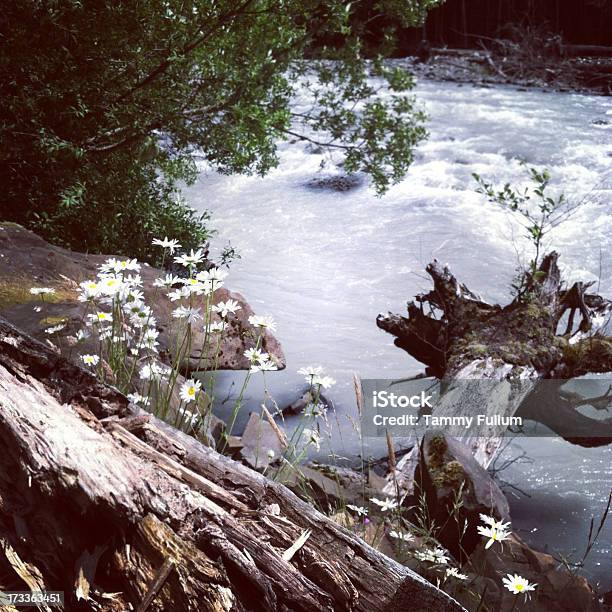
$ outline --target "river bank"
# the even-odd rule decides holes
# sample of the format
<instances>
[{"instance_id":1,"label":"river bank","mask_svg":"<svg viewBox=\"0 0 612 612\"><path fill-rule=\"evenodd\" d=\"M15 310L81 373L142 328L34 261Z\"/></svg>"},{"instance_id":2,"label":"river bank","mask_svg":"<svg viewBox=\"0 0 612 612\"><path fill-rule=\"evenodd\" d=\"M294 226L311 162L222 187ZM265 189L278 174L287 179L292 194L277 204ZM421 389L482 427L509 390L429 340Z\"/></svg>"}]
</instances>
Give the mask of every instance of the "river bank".
<instances>
[{"instance_id":1,"label":"river bank","mask_svg":"<svg viewBox=\"0 0 612 612\"><path fill-rule=\"evenodd\" d=\"M612 59L601 57L582 57L553 59L531 67L528 75L519 75L512 71L506 69L504 58L494 56L491 52L460 49L431 49L421 58L414 56L387 61L403 66L417 77L435 81L468 84L481 87L496 85L509 85L524 89L532 89L549 92L568 92L605 95L612 95Z\"/></svg>"}]
</instances>

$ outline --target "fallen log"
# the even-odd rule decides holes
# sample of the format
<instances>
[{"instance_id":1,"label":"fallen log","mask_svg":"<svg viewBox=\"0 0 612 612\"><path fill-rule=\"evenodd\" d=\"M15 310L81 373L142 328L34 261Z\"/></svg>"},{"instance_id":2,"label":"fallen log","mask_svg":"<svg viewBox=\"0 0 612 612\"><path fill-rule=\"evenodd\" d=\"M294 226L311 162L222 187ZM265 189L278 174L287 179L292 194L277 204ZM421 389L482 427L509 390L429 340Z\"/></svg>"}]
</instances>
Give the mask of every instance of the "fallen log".
<instances>
[{"instance_id":1,"label":"fallen log","mask_svg":"<svg viewBox=\"0 0 612 612\"><path fill-rule=\"evenodd\" d=\"M426 268L434 284L433 290L408 303L408 317L391 314L379 315L377 323L380 328L395 336L395 344L426 365L426 374L443 379L447 388L433 415L451 417L478 414L512 417L543 379L567 379L589 373L612 371L612 339L601 332L612 311L612 303L598 295L588 293L589 284L575 283L569 290L564 287L557 262L558 254L554 252L544 257L538 271L533 274L525 293L504 307L486 303L457 281L448 268L435 261ZM499 448L505 425L489 425L463 439L483 466L488 466ZM388 482L387 492L411 493L419 453L416 449L401 460Z\"/></svg>"},{"instance_id":2,"label":"fallen log","mask_svg":"<svg viewBox=\"0 0 612 612\"><path fill-rule=\"evenodd\" d=\"M134 406L121 393L97 381L95 377L0 319L0 440L3 450L0 460L0 567L3 588L64 590L67 610L232 611L342 610L367 611L391 609L407 597L415 610L462 611L456 602L415 573L377 551L277 483L225 457Z\"/></svg>"}]
</instances>

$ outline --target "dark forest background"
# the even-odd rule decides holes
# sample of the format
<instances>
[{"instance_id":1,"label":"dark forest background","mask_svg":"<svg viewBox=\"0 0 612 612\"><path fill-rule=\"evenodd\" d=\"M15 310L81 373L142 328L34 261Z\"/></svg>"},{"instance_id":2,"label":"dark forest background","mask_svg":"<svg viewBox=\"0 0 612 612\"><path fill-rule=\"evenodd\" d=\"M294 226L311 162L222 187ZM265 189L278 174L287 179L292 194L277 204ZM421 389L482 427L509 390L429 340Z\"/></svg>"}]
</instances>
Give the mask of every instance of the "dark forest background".
<instances>
[{"instance_id":1,"label":"dark forest background","mask_svg":"<svg viewBox=\"0 0 612 612\"><path fill-rule=\"evenodd\" d=\"M504 27L511 23L546 27L549 31L561 34L564 42L570 44L612 46L612 0L446 0L446 2L429 13L426 24L422 29L415 28L404 30L396 53L403 56L422 40L424 33L427 40L433 45L466 48L479 46L479 37L493 37L504 35Z\"/></svg>"}]
</instances>

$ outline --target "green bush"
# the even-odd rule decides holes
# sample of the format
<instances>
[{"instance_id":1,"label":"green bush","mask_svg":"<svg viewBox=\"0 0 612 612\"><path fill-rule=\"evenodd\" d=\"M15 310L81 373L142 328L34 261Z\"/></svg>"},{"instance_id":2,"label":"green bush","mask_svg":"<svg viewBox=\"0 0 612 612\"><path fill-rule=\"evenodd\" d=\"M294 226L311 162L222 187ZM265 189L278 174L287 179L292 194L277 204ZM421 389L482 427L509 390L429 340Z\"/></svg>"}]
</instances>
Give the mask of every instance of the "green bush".
<instances>
[{"instance_id":1,"label":"green bush","mask_svg":"<svg viewBox=\"0 0 612 612\"><path fill-rule=\"evenodd\" d=\"M146 2L118 2L114 0L26 0L5 3L1 25L0 78L4 90L0 140L1 218L25 224L49 239L84 250L115 252L151 260L155 256L149 246L152 237L166 235L178 238L185 247L197 246L208 236L205 222L180 203L179 185L195 179L192 155L196 151L221 172L264 174L277 163L276 144L279 138L301 138L344 152L348 170L370 173L378 193L403 176L411 162L413 146L425 136L422 113L415 110L409 92L413 80L396 70L387 70L378 57L368 66L361 50L364 27L353 19L363 2L349 4L335 0L253 0L212 2L203 0L150 0ZM376 4L376 11L392 16L399 27L418 23L438 0L384 0ZM313 106L297 115L290 104L298 84L311 90ZM375 99L377 91L365 81L371 71L387 80L393 94L384 101Z\"/></svg>"}]
</instances>

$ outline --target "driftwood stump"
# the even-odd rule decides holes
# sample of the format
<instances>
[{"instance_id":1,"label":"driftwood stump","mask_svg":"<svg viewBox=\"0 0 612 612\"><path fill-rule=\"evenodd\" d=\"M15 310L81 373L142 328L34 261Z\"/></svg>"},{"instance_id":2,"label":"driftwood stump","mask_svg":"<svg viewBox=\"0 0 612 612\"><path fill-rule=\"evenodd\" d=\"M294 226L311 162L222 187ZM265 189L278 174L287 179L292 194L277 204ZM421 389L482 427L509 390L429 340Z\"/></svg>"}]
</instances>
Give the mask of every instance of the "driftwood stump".
<instances>
[{"instance_id":1,"label":"driftwood stump","mask_svg":"<svg viewBox=\"0 0 612 612\"><path fill-rule=\"evenodd\" d=\"M448 386L434 414L438 416L456 416L480 413L500 414L500 406L504 406L503 416L512 416L522 409L525 417L537 418L572 442L572 431L597 431L600 439L584 439L584 444L609 443L612 438L611 419L594 422L575 411L579 403L575 398L561 396L550 411L534 410L533 401L541 379L554 379L560 386L565 380L586 374L612 371L612 339L602 332L612 312L612 302L588 291L592 285L578 282L569 288L564 287L558 265L558 255L554 251L544 258L537 272L531 276L525 293L504 307L486 303L458 281L447 268L435 261L426 268L434 284L433 290L408 303L408 317L392 314L378 316L377 323L380 328L395 336L395 344L426 365L426 374L443 379ZM492 426L478 436L464 440L472 449L478 461L486 468L499 448L503 428ZM393 493L398 485L405 492L412 492L414 469L419 456L416 450L402 458L388 485L388 492ZM491 382L485 386L477 384L484 379Z\"/></svg>"},{"instance_id":2,"label":"driftwood stump","mask_svg":"<svg viewBox=\"0 0 612 612\"><path fill-rule=\"evenodd\" d=\"M414 610L462 611L456 602L412 571L380 553L275 482L223 456L132 405L119 392L96 381L94 376L57 355L53 350L0 320L0 537L0 584L2 588L64 590L67 610L210 611L234 610L367 611L394 609L404 601Z\"/></svg>"}]
</instances>

